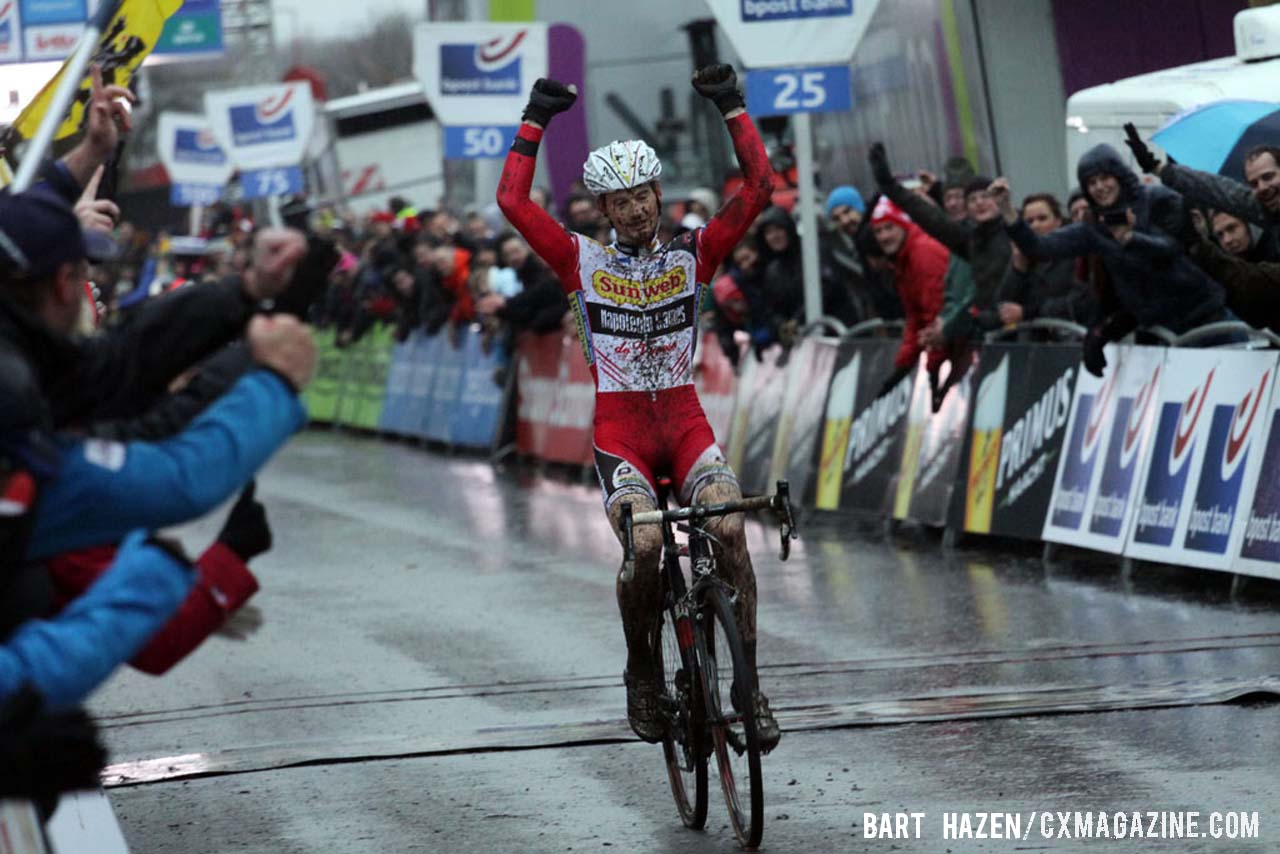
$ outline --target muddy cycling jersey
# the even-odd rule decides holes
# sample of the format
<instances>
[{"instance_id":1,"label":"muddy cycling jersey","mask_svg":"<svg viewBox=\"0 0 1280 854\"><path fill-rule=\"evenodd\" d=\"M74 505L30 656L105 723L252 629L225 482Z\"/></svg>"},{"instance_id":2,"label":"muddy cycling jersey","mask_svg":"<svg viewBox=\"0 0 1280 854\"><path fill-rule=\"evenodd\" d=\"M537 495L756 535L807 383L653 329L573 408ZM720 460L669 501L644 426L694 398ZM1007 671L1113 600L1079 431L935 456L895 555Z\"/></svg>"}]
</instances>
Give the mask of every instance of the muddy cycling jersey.
<instances>
[{"instance_id":1,"label":"muddy cycling jersey","mask_svg":"<svg viewBox=\"0 0 1280 854\"><path fill-rule=\"evenodd\" d=\"M772 171L756 129L746 114L726 122L743 172L743 186L704 227L682 234L664 246L655 244L636 253L567 232L529 198L541 129L523 123L507 159L498 191L498 202L505 216L556 274L570 301L582 347L596 383L595 443L608 505L623 491L651 492L655 474L670 473L685 501L696 489L699 470L704 481L724 465L692 387L692 361L696 344L699 302L713 273L767 204L772 188ZM604 468L625 472L624 478L606 476ZM674 432L667 420L678 420L683 428ZM708 451L719 459L708 462Z\"/></svg>"}]
</instances>

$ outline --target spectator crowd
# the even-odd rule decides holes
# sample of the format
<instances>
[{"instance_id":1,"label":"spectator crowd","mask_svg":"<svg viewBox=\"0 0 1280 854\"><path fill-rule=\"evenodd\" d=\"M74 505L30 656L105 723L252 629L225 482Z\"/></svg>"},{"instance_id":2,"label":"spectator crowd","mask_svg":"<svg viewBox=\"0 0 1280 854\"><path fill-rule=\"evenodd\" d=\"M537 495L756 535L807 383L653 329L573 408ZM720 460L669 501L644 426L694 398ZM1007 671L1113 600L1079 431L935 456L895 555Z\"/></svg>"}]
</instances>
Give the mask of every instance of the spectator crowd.
<instances>
[{"instance_id":1,"label":"spectator crowd","mask_svg":"<svg viewBox=\"0 0 1280 854\"><path fill-rule=\"evenodd\" d=\"M257 586L248 563L271 547L271 527L253 486L253 475L305 420L298 396L315 371L316 350L308 325L333 329L338 347L348 346L381 322L400 339L479 326L488 341L510 348L516 335L567 331L568 303L551 271L491 206L463 213L418 209L401 197L363 218L334 207L298 209L288 228L258 228L244 211L224 204L209 210L198 235L143 234L122 221L113 201L96 198L105 163L116 149L128 91L98 84L90 95L86 135L65 157L44 167L37 187L0 198L0 525L5 538L0 590L0 797L32 798L46 809L62 790L94 785L105 756L80 702L121 663L162 674L216 631L234 630ZM822 313L846 328L871 320L902 321L903 334L887 393L925 356L937 408L989 332L1041 318L1083 327L1082 363L1098 375L1106 369L1103 346L1142 328L1163 327L1176 334L1213 322L1235 320L1280 332L1280 147L1258 146L1244 160L1245 183L1157 158L1132 129L1127 144L1147 183L1112 146L1098 145L1079 159L1076 189L1065 201L1039 187L1015 189L956 157L936 174L896 175L884 144L867 153L874 187L839 186L828 191L819 235L801 235L790 209L769 207L713 279L703 321L731 359L794 343L805 327L800 241L818 240ZM723 200L701 187L666 202L658 236L662 242L707 223ZM202 515L237 495L219 537L195 558L155 531ZM608 243L611 229L594 197L581 191L560 207L565 228ZM539 205L553 209L549 192L534 190Z\"/></svg>"}]
</instances>

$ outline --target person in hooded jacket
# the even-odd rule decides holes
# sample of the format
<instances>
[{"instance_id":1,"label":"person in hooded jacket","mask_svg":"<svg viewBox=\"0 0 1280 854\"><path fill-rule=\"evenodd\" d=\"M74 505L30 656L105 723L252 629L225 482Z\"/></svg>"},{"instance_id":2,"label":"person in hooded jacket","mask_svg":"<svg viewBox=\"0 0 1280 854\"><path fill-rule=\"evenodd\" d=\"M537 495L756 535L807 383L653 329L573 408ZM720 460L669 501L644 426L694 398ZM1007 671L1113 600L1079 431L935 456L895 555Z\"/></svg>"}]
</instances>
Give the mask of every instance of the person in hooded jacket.
<instances>
[{"instance_id":1,"label":"person in hooded jacket","mask_svg":"<svg viewBox=\"0 0 1280 854\"><path fill-rule=\"evenodd\" d=\"M782 208L774 206L766 210L757 221L758 244L761 252L762 278L762 305L752 303L752 325L758 330L763 326L771 331L775 339L789 345L803 321L805 312L802 256L800 241L795 220ZM846 284L834 275L821 276L822 314L848 325L858 322L858 314Z\"/></svg>"},{"instance_id":2,"label":"person in hooded jacket","mask_svg":"<svg viewBox=\"0 0 1280 854\"><path fill-rule=\"evenodd\" d=\"M1101 377L1106 365L1103 347L1109 341L1117 341L1139 326L1163 326L1178 334L1211 322L1235 319L1225 307L1223 287L1204 273L1187 255L1183 245L1195 236L1190 217L1178 193L1160 186L1144 186L1114 148L1103 143L1087 151L1078 162L1077 175L1094 215L1095 223L1075 223L1042 236L1036 234L1013 207L1008 182L1004 177L992 183L991 192L1005 219L1010 237L1029 260L1047 260L1097 255L1111 280L1111 293L1102 299L1101 320L1088 331L1083 343L1084 365L1092 373Z\"/></svg>"},{"instance_id":3,"label":"person in hooded jacket","mask_svg":"<svg viewBox=\"0 0 1280 854\"><path fill-rule=\"evenodd\" d=\"M1015 324L1040 318L1067 320L1087 327L1095 321L1096 299L1093 286L1080 277L1082 264L1076 259L1065 258L1036 262L1028 260L1015 245L1010 264L997 297L999 318L1002 324ZM1037 193L1024 198L1021 210L1022 217L1039 236L1047 235L1066 225L1060 203L1051 193Z\"/></svg>"}]
</instances>

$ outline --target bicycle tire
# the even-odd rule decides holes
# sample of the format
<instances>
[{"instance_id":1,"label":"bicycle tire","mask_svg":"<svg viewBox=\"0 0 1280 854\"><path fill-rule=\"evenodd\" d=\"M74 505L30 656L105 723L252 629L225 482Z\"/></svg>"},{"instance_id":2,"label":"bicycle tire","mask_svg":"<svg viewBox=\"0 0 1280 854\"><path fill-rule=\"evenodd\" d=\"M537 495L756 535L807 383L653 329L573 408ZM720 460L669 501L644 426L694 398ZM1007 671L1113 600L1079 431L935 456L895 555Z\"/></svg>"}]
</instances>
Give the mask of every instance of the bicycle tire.
<instances>
[{"instance_id":1,"label":"bicycle tire","mask_svg":"<svg viewBox=\"0 0 1280 854\"><path fill-rule=\"evenodd\" d=\"M655 648L653 658L659 668L663 687L663 704L670 709L668 732L662 743L672 794L684 825L691 829L702 829L706 822L708 803L708 752L705 747L705 727L702 711L701 680L696 671L696 657L692 649L685 653L680 650L673 611L660 611L653 635Z\"/></svg>"},{"instance_id":2,"label":"bicycle tire","mask_svg":"<svg viewBox=\"0 0 1280 854\"><path fill-rule=\"evenodd\" d=\"M763 834L764 808L760 745L754 717L752 698L756 689L755 674L749 671L734 609L724 591L718 588L710 588L703 598L703 619L698 633L708 729L716 756L722 790L735 834L743 848L753 849L759 846ZM733 699L733 687L736 682L742 699L737 704ZM726 676L725 664L731 668Z\"/></svg>"}]
</instances>

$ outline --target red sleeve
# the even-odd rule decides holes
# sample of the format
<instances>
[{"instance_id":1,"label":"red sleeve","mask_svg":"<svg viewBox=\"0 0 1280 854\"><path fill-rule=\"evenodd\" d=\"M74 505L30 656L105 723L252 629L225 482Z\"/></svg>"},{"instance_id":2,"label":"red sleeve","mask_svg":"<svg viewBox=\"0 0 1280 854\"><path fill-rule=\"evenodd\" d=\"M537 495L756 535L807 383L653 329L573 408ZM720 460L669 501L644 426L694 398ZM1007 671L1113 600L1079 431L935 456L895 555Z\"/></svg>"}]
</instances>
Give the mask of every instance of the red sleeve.
<instances>
[{"instance_id":1,"label":"red sleeve","mask_svg":"<svg viewBox=\"0 0 1280 854\"><path fill-rule=\"evenodd\" d=\"M522 153L516 149L521 148L534 152L543 135L543 130L522 122L517 133L517 139L506 159L497 192L497 202L504 216L526 240L532 249L556 274L567 293L578 289L577 271L578 261L575 239L549 216L547 212L529 199L536 163L535 153Z\"/></svg>"},{"instance_id":2,"label":"red sleeve","mask_svg":"<svg viewBox=\"0 0 1280 854\"><path fill-rule=\"evenodd\" d=\"M256 579L243 561L225 545L215 542L196 562L197 583L175 614L130 662L137 669L151 675L162 675L196 649L259 589Z\"/></svg>"},{"instance_id":3,"label":"red sleeve","mask_svg":"<svg viewBox=\"0 0 1280 854\"><path fill-rule=\"evenodd\" d=\"M729 199L701 231L699 237L699 260L703 263L707 279L743 238L754 221L767 206L771 198L773 185L773 171L759 135L749 115L744 113L726 122L743 176L743 182L737 193Z\"/></svg>"}]
</instances>

